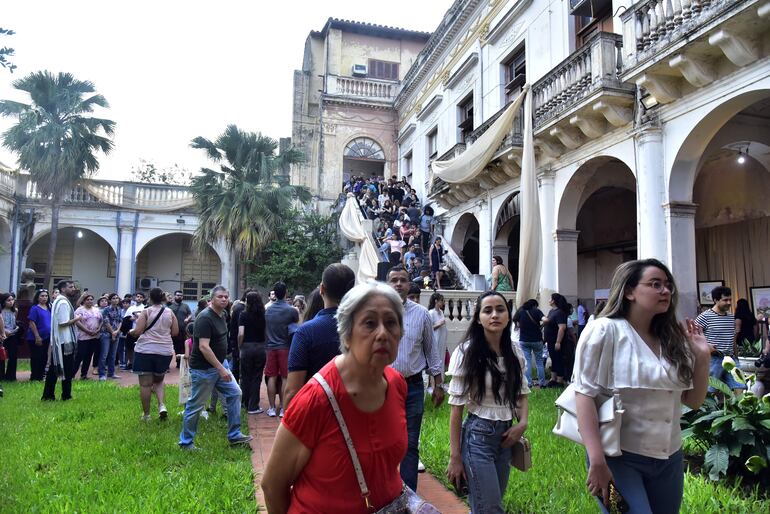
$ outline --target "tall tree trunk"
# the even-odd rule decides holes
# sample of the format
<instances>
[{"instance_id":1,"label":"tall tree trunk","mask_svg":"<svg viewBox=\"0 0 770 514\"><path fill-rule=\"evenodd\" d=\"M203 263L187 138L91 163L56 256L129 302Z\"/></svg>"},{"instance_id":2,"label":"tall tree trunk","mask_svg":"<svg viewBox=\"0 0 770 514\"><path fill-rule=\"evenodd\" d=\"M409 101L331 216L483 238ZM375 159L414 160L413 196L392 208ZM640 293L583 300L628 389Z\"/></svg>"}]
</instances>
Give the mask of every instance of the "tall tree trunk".
<instances>
[{"instance_id":1,"label":"tall tree trunk","mask_svg":"<svg viewBox=\"0 0 770 514\"><path fill-rule=\"evenodd\" d=\"M247 280L248 266L245 260L242 257L239 262L239 280L237 296L240 297L246 289L247 285Z\"/></svg>"},{"instance_id":2,"label":"tall tree trunk","mask_svg":"<svg viewBox=\"0 0 770 514\"><path fill-rule=\"evenodd\" d=\"M60 202L58 197L54 194L51 204L51 230L49 238L48 255L46 270L44 278L44 287L50 289L51 287L50 281L54 270L54 262L56 251L58 235L59 216Z\"/></svg>"}]
</instances>

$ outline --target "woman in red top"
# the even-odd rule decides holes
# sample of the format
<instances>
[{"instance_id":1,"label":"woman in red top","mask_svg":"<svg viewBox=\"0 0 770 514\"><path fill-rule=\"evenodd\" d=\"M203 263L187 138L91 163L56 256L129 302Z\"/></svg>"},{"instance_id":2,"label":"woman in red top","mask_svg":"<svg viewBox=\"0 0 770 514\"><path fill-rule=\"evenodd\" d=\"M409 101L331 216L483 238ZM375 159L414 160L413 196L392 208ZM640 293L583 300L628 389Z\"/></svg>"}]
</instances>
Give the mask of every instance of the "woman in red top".
<instances>
[{"instance_id":1,"label":"woman in red top","mask_svg":"<svg viewBox=\"0 0 770 514\"><path fill-rule=\"evenodd\" d=\"M330 385L348 428L370 492L369 503L377 510L387 505L400 495L403 487L398 468L407 448L407 438L405 412L406 384L402 376L388 365L395 360L403 328L403 307L400 297L389 286L374 283L356 286L345 295L337 311L341 355L333 359L319 372ZM261 483L269 513L325 512L332 513L370 513L360 491L348 449L328 399L317 380L310 380L291 401L280 426Z\"/></svg>"}]
</instances>

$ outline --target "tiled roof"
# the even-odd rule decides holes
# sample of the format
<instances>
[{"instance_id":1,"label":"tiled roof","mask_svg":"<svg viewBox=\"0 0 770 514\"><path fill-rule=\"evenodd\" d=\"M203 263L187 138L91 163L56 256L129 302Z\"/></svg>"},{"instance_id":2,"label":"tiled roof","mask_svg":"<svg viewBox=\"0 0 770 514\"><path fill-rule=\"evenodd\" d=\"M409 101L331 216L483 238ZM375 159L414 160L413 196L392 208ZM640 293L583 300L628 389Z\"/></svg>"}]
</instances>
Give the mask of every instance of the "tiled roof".
<instances>
[{"instance_id":1,"label":"tiled roof","mask_svg":"<svg viewBox=\"0 0 770 514\"><path fill-rule=\"evenodd\" d=\"M311 36L319 36L323 38L330 28L337 28L351 32L370 34L396 38L408 38L426 41L432 36L430 32L419 31L402 28L352 20L348 20L330 17L321 31L311 31Z\"/></svg>"}]
</instances>

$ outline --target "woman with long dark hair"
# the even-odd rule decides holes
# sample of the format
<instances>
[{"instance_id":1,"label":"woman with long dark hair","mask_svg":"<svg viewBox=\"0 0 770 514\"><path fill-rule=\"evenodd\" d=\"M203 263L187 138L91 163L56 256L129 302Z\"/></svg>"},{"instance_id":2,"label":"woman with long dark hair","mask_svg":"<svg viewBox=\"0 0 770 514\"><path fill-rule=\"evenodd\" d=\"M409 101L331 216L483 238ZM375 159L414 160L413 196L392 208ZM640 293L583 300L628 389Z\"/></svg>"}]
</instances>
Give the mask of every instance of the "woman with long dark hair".
<instances>
[{"instance_id":1,"label":"woman with long dark hair","mask_svg":"<svg viewBox=\"0 0 770 514\"><path fill-rule=\"evenodd\" d=\"M737 342L740 346L746 340L753 343L759 339L759 325L756 318L750 308L749 303L746 299L742 298L736 302L735 317L735 329L737 336Z\"/></svg>"},{"instance_id":2,"label":"woman with long dark hair","mask_svg":"<svg viewBox=\"0 0 770 514\"><path fill-rule=\"evenodd\" d=\"M532 363L534 353L534 362L537 372L538 380L537 385L541 387L545 386L545 362L543 351L543 342L542 331L540 323L544 316L542 312L538 309L539 303L534 299L528 299L516 312L513 317L513 322L518 325L520 334L519 341L520 348L524 354L526 362L526 368L525 373L529 386L532 386Z\"/></svg>"},{"instance_id":3,"label":"woman with long dark hair","mask_svg":"<svg viewBox=\"0 0 770 514\"><path fill-rule=\"evenodd\" d=\"M529 388L523 374L523 358L511 337L511 314L505 298L499 292L489 291L479 297L467 335L467 341L453 351L448 372L452 377L449 387L450 421L450 458L446 477L459 488L467 480L471 512L479 514L503 512L502 499L508 483L512 446L524 435L528 422L528 400ZM467 407L469 414L462 424L463 411Z\"/></svg>"},{"instance_id":4,"label":"woman with long dark hair","mask_svg":"<svg viewBox=\"0 0 770 514\"><path fill-rule=\"evenodd\" d=\"M238 334L237 338L240 355L242 398L242 403L246 408L248 414L258 414L264 411L259 405L261 381L266 361L265 308L259 293L253 291L246 294L246 307L240 314L238 325Z\"/></svg>"},{"instance_id":5,"label":"woman with long dark hair","mask_svg":"<svg viewBox=\"0 0 770 514\"><path fill-rule=\"evenodd\" d=\"M547 387L558 387L563 385L570 377L566 375L565 358L567 354L568 337L567 328L567 319L570 313L570 308L569 304L564 296L557 293L553 293L549 302L551 309L546 317L542 319L544 326L544 338L548 348L548 352L551 359L551 380L548 382Z\"/></svg>"},{"instance_id":6,"label":"woman with long dark hair","mask_svg":"<svg viewBox=\"0 0 770 514\"><path fill-rule=\"evenodd\" d=\"M0 361L0 379L8 381L16 381L16 376L18 345L18 333L19 327L17 323L17 309L15 304L16 296L12 293L5 293L0 296L0 307L2 316L0 318L0 344L6 348L7 356L7 361Z\"/></svg>"},{"instance_id":7,"label":"woman with long dark hair","mask_svg":"<svg viewBox=\"0 0 770 514\"><path fill-rule=\"evenodd\" d=\"M28 328L26 336L30 349L30 357L31 375L30 380L37 381L42 381L44 378L46 361L50 342L51 324L51 305L49 293L46 289L37 290L33 298L33 304L28 314Z\"/></svg>"},{"instance_id":8,"label":"woman with long dark hair","mask_svg":"<svg viewBox=\"0 0 770 514\"><path fill-rule=\"evenodd\" d=\"M578 424L588 457L588 475L586 484L591 494L600 498L600 507L606 512L611 482L629 505L631 512L678 513L683 493L684 472L679 418L682 403L693 409L698 409L706 396L710 359L709 346L699 325L688 319L684 328L676 319L677 291L673 277L665 265L655 259L624 262L615 270L607 304L599 316L584 329L577 352L574 381ZM605 456L599 429L597 407L615 394L619 394L624 411L620 431L620 447L622 455L614 457Z\"/></svg>"}]
</instances>

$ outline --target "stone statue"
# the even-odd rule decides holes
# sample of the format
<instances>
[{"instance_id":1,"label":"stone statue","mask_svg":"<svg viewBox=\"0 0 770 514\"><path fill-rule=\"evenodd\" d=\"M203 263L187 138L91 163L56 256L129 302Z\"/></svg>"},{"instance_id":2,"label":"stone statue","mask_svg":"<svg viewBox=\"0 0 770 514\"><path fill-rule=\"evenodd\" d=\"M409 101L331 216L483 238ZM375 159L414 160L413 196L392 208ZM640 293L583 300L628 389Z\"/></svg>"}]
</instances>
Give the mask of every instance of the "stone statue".
<instances>
[{"instance_id":1,"label":"stone statue","mask_svg":"<svg viewBox=\"0 0 770 514\"><path fill-rule=\"evenodd\" d=\"M26 268L22 270L20 283L17 290L17 301L31 301L33 298L36 291L36 286L34 282L35 270L30 268Z\"/></svg>"}]
</instances>

